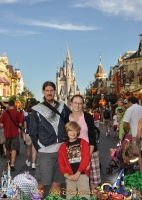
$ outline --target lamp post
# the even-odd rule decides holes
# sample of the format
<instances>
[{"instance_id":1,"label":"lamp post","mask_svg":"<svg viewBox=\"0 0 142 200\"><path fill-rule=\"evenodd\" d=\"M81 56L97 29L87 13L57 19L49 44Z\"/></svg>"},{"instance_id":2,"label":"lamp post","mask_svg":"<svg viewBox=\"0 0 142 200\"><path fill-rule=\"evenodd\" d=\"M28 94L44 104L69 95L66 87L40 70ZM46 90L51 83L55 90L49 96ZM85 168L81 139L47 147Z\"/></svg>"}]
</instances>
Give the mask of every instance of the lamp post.
<instances>
[{"instance_id":1,"label":"lamp post","mask_svg":"<svg viewBox=\"0 0 142 200\"><path fill-rule=\"evenodd\" d=\"M128 92L130 88L130 83L126 83L125 86L125 88Z\"/></svg>"}]
</instances>

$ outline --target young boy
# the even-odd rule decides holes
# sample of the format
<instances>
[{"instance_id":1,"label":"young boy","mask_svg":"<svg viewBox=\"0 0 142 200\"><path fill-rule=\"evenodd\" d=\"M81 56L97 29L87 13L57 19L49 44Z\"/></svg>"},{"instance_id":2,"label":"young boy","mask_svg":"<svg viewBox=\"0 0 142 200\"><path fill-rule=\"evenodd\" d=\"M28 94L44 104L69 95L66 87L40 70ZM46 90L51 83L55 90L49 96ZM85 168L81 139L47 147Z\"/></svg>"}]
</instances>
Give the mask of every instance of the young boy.
<instances>
[{"instance_id":1,"label":"young boy","mask_svg":"<svg viewBox=\"0 0 142 200\"><path fill-rule=\"evenodd\" d=\"M84 197L89 198L90 196L89 191L90 193L89 183L90 166L89 168L90 161L90 154L89 143L87 142L83 139L78 138L81 129L79 125L75 122L71 121L67 123L65 127L66 135L68 138L67 142L63 143L59 149L58 154L58 161L61 173L63 174L66 179L66 186L67 192L66 199L70 199L78 193L80 197Z\"/></svg>"},{"instance_id":2,"label":"young boy","mask_svg":"<svg viewBox=\"0 0 142 200\"><path fill-rule=\"evenodd\" d=\"M118 106L115 111L116 117L117 115L118 122L120 122L124 114L124 108L123 110L124 106L123 103L123 99L119 99L118 102Z\"/></svg>"}]
</instances>

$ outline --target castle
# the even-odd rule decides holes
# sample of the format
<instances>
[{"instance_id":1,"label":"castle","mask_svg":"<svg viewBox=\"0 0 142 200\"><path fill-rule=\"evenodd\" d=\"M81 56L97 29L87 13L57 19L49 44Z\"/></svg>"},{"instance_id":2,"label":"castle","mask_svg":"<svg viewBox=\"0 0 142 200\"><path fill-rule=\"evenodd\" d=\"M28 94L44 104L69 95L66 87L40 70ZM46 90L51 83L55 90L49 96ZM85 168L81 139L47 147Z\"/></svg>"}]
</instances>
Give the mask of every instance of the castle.
<instances>
[{"instance_id":1,"label":"castle","mask_svg":"<svg viewBox=\"0 0 142 200\"><path fill-rule=\"evenodd\" d=\"M57 66L56 78L56 82L57 90L56 99L60 101L64 101L67 106L70 107L70 100L74 94L80 94L80 90L76 82L75 75L75 71L73 63L73 60L71 64L71 59L68 47L68 45L67 44L66 59L67 60L63 61L63 65L64 66L60 67L60 71Z\"/></svg>"},{"instance_id":2,"label":"castle","mask_svg":"<svg viewBox=\"0 0 142 200\"><path fill-rule=\"evenodd\" d=\"M19 188L15 185L14 181L11 176L10 171L10 166L8 162L8 168L7 172L3 171L1 179L0 194L0 199L4 199L3 198L7 199L20 200L22 199L21 194L21 192Z\"/></svg>"}]
</instances>

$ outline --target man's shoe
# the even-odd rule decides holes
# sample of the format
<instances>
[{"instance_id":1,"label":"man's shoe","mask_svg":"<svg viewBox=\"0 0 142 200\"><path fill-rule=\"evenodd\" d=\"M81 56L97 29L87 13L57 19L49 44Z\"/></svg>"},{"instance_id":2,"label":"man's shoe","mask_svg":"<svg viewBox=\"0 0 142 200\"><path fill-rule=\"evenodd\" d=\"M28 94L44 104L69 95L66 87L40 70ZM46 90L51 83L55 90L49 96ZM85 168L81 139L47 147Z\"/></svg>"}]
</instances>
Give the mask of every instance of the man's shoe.
<instances>
[{"instance_id":1,"label":"man's shoe","mask_svg":"<svg viewBox=\"0 0 142 200\"><path fill-rule=\"evenodd\" d=\"M36 168L36 167L35 163L32 163L32 170L35 170Z\"/></svg>"},{"instance_id":2,"label":"man's shoe","mask_svg":"<svg viewBox=\"0 0 142 200\"><path fill-rule=\"evenodd\" d=\"M29 167L31 165L30 162L29 163L27 159L26 161L26 165Z\"/></svg>"},{"instance_id":3,"label":"man's shoe","mask_svg":"<svg viewBox=\"0 0 142 200\"><path fill-rule=\"evenodd\" d=\"M15 171L15 167L13 166L11 166L10 169L11 171Z\"/></svg>"}]
</instances>

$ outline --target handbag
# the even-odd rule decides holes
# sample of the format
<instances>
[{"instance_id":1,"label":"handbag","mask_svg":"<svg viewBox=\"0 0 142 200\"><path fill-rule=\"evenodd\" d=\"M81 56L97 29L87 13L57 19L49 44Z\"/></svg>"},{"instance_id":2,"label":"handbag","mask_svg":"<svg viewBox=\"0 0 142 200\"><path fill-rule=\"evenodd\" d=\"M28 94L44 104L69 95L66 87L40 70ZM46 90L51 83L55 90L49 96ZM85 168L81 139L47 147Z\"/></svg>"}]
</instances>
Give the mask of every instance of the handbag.
<instances>
[{"instance_id":1,"label":"handbag","mask_svg":"<svg viewBox=\"0 0 142 200\"><path fill-rule=\"evenodd\" d=\"M132 137L132 143L133 153L137 155L139 155L141 152L141 148L140 141L138 144L136 141L136 137Z\"/></svg>"}]
</instances>

